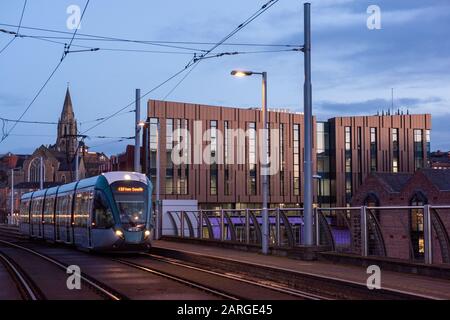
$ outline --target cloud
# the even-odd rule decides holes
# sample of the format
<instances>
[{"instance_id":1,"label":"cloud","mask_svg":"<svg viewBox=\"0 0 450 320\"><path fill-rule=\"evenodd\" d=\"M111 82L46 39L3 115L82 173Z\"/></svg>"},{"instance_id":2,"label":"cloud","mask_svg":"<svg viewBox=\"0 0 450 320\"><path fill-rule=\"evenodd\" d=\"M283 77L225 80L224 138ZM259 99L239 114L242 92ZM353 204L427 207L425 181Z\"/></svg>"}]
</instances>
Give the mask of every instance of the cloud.
<instances>
[{"instance_id":1,"label":"cloud","mask_svg":"<svg viewBox=\"0 0 450 320\"><path fill-rule=\"evenodd\" d=\"M0 108L5 109L5 108L10 109L20 107L22 107L25 101L23 97L19 97L18 95L14 95L9 93L0 93Z\"/></svg>"}]
</instances>

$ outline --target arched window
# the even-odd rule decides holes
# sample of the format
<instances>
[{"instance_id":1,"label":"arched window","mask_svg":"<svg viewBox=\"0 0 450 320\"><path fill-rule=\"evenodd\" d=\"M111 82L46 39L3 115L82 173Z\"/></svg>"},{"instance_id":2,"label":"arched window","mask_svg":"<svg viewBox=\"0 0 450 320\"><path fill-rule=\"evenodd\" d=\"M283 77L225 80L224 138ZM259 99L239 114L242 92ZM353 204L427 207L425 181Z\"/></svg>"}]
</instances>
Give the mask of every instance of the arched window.
<instances>
[{"instance_id":1,"label":"arched window","mask_svg":"<svg viewBox=\"0 0 450 320\"><path fill-rule=\"evenodd\" d=\"M376 207L380 206L380 202L376 194L372 192L369 192L364 201L364 205L368 207ZM379 210L377 210L371 209L371 213L373 213L373 214L378 221L379 223Z\"/></svg>"},{"instance_id":2,"label":"arched window","mask_svg":"<svg viewBox=\"0 0 450 320\"><path fill-rule=\"evenodd\" d=\"M385 252L384 242L382 234L380 227L380 209L367 209L368 241L368 251L369 255L373 255L384 256ZM364 205L368 207L379 207L380 203L379 199L375 193L369 192L364 201Z\"/></svg>"},{"instance_id":3,"label":"arched window","mask_svg":"<svg viewBox=\"0 0 450 320\"><path fill-rule=\"evenodd\" d=\"M62 183L66 183L66 176L64 175L61 176L61 181Z\"/></svg>"},{"instance_id":4,"label":"arched window","mask_svg":"<svg viewBox=\"0 0 450 320\"><path fill-rule=\"evenodd\" d=\"M40 180L40 171L41 169L40 158L35 158L31 160L28 171L28 181L31 182L39 182ZM43 175L45 181L45 166L43 166Z\"/></svg>"},{"instance_id":5,"label":"arched window","mask_svg":"<svg viewBox=\"0 0 450 320\"><path fill-rule=\"evenodd\" d=\"M412 245L412 250L413 258L419 260L423 260L424 256L424 213L422 208L415 208L410 210L410 217L409 221L410 229L410 234ZM427 204L427 199L425 195L421 192L416 192L410 201L410 206L422 206Z\"/></svg>"}]
</instances>

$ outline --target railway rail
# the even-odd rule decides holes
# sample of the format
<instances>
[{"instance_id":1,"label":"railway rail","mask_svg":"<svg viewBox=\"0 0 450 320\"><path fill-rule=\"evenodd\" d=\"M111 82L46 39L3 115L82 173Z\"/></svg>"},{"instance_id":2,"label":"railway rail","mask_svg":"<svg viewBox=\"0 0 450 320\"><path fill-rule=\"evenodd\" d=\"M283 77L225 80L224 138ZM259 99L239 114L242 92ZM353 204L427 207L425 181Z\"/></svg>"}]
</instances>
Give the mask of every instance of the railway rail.
<instances>
[{"instance_id":1,"label":"railway rail","mask_svg":"<svg viewBox=\"0 0 450 320\"><path fill-rule=\"evenodd\" d=\"M33 276L24 271L24 267L19 267L19 263L13 260L10 254L5 254L5 249L6 247L20 250L23 254L35 257L37 257L41 260L66 272L68 266L51 257L50 257L30 248L5 240L0 240L0 245L3 245L0 249L0 256L3 256L3 260L14 274L15 281L22 287L33 300L43 300L47 299L45 293L36 294L31 292L39 290L38 286L35 281L31 280ZM123 300L128 298L124 295L115 291L115 290L93 278L84 274L80 274L80 279L82 283L104 299L111 300Z\"/></svg>"},{"instance_id":2,"label":"railway rail","mask_svg":"<svg viewBox=\"0 0 450 320\"><path fill-rule=\"evenodd\" d=\"M42 293L38 290L36 286L29 277L17 263L4 253L0 252L0 263L4 265L5 268L9 274L12 281L16 287L19 293L20 297L24 300L41 300L43 297Z\"/></svg>"},{"instance_id":3,"label":"railway rail","mask_svg":"<svg viewBox=\"0 0 450 320\"><path fill-rule=\"evenodd\" d=\"M198 299L213 297L226 300L277 299L331 300L336 299L436 299L429 296L409 292L386 289L368 292L367 288L358 283L305 273L271 268L218 257L205 256L155 248L152 253L141 253L137 255L106 255L86 254L68 247L53 246L47 243L30 241L22 236L13 228L7 227L7 233L3 232L4 227L0 225L0 260L11 275L23 299L37 300L47 298L20 263L3 250L5 247L14 248L26 254L31 255L66 271L69 264L80 262L83 266L83 273L80 278L89 288L103 298L112 300L135 299L168 299L175 294L180 294L184 287L186 295L191 294ZM109 269L118 270L117 277L105 275L101 270ZM153 292L145 284L156 280L158 285ZM157 295L157 290L163 290L167 297ZM123 282L129 276L135 280ZM145 287L146 295L141 294Z\"/></svg>"},{"instance_id":4,"label":"railway rail","mask_svg":"<svg viewBox=\"0 0 450 320\"><path fill-rule=\"evenodd\" d=\"M329 300L329 297L323 295L313 294L309 292L288 287L264 280L251 279L245 278L240 275L235 274L228 272L219 272L210 270L196 266L191 265L179 260L164 257L159 255L153 254L142 254L162 262L181 267L186 269L193 270L236 281L271 290L276 292L293 296L293 297L310 300Z\"/></svg>"},{"instance_id":5,"label":"railway rail","mask_svg":"<svg viewBox=\"0 0 450 320\"><path fill-rule=\"evenodd\" d=\"M298 290L274 284L263 280L255 281L244 278L225 272L221 273L194 266L172 259L168 259L161 256L143 254L140 258L114 259L115 261L134 268L179 282L188 286L193 287L225 299L232 300L264 299L295 299L320 300L329 299L325 296L321 296ZM163 263L163 265L153 263L158 262ZM140 259L144 256L144 260Z\"/></svg>"}]
</instances>

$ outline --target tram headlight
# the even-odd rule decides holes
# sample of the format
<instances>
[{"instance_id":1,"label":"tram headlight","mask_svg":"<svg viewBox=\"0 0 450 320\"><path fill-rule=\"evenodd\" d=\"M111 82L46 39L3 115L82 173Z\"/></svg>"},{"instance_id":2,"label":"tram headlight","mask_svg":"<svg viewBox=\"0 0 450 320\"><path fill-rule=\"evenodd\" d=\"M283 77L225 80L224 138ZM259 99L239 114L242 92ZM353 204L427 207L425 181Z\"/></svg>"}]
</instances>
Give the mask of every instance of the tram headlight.
<instances>
[{"instance_id":1,"label":"tram headlight","mask_svg":"<svg viewBox=\"0 0 450 320\"><path fill-rule=\"evenodd\" d=\"M122 230L117 229L115 232L115 235L120 238L123 239L124 239L124 234Z\"/></svg>"},{"instance_id":2,"label":"tram headlight","mask_svg":"<svg viewBox=\"0 0 450 320\"><path fill-rule=\"evenodd\" d=\"M151 231L150 230L146 230L144 233L144 239L146 239L151 235Z\"/></svg>"}]
</instances>

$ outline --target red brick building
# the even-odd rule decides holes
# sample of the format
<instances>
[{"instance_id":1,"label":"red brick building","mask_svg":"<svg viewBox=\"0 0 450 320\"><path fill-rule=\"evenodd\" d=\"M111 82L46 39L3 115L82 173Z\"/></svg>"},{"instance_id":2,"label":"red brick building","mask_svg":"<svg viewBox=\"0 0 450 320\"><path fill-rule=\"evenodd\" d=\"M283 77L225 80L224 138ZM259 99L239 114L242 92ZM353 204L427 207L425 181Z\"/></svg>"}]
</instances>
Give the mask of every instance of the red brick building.
<instances>
[{"instance_id":1,"label":"red brick building","mask_svg":"<svg viewBox=\"0 0 450 320\"><path fill-rule=\"evenodd\" d=\"M371 206L407 206L438 205L450 205L450 171L444 170L422 169L413 174L407 173L374 173L367 178L352 199L352 206L366 205ZM374 254L380 254L390 257L423 261L424 245L424 213L422 209L397 209L395 210L374 210L370 212L376 219L379 227L369 225L369 250ZM431 209L433 259L434 263L450 262L450 209ZM358 219L352 219L353 238L356 240L353 246L358 246L357 234L359 233L359 224Z\"/></svg>"},{"instance_id":2,"label":"red brick building","mask_svg":"<svg viewBox=\"0 0 450 320\"><path fill-rule=\"evenodd\" d=\"M431 166L433 169L437 169L446 170L450 169L450 152L443 152L439 150L431 153Z\"/></svg>"}]
</instances>

